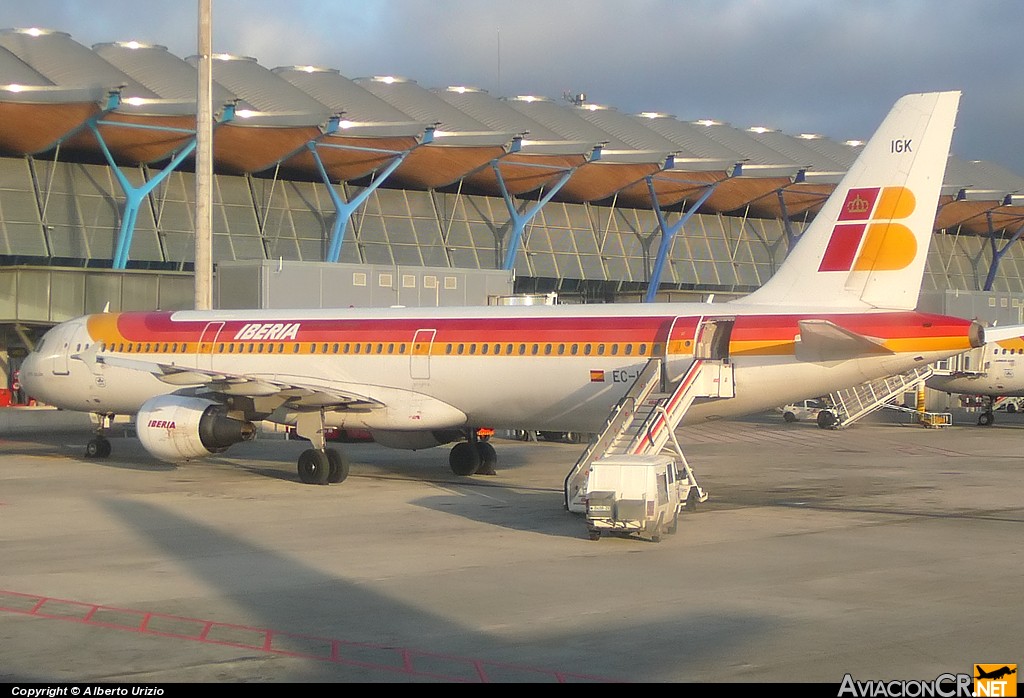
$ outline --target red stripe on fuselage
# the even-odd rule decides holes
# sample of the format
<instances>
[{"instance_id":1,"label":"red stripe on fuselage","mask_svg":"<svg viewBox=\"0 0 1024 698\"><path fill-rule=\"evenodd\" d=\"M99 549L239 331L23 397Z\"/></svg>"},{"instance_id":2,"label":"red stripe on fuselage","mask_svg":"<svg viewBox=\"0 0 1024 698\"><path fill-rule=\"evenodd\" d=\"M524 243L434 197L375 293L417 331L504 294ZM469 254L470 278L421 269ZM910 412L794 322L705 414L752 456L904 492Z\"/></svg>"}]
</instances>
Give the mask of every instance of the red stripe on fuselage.
<instances>
[{"instance_id":1,"label":"red stripe on fuselage","mask_svg":"<svg viewBox=\"0 0 1024 698\"><path fill-rule=\"evenodd\" d=\"M118 340L130 342L197 342L210 323L225 322L217 341L280 341L274 338L252 339L234 339L248 325L300 325L294 337L284 341L312 342L409 341L418 330L436 330L435 342L664 342L670 325L675 322L672 340L692 339L697 321L696 317L654 316L597 316L427 318L302 318L222 320L215 317L199 320L174 320L170 312L124 313L117 318ZM737 342L791 342L799 330L798 321L805 319L824 319L857 333L882 339L939 337L964 334L971 321L936 315L912 312L794 315L736 315L731 340ZM213 337L208 333L205 339L212 342Z\"/></svg>"}]
</instances>

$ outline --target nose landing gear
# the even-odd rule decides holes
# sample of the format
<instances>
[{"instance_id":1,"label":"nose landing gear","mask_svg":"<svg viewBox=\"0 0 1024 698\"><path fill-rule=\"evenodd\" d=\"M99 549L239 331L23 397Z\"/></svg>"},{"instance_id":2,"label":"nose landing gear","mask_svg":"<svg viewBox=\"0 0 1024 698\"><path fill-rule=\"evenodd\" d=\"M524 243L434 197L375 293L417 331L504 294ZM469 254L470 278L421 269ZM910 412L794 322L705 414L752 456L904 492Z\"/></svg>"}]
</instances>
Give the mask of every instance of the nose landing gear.
<instances>
[{"instance_id":1,"label":"nose landing gear","mask_svg":"<svg viewBox=\"0 0 1024 698\"><path fill-rule=\"evenodd\" d=\"M96 431L96 436L89 441L86 445L84 456L91 459L96 458L100 459L110 457L112 450L111 444L105 435L110 426L114 415L108 414L97 414L98 424Z\"/></svg>"}]
</instances>

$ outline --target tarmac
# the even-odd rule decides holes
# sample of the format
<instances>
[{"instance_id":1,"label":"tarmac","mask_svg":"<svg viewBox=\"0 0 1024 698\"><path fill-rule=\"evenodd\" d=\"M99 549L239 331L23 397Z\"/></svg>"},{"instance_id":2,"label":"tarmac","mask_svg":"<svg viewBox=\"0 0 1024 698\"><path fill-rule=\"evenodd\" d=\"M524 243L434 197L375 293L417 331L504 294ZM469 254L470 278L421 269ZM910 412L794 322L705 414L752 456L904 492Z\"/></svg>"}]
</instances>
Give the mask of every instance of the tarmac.
<instances>
[{"instance_id":1,"label":"tarmac","mask_svg":"<svg viewBox=\"0 0 1024 698\"><path fill-rule=\"evenodd\" d=\"M204 461L175 466L155 462L132 437L115 436L110 459L88 461L82 454L90 429L88 417L49 410L6 412L0 423L0 682L161 685L179 682L821 682L934 679L942 673L970 673L974 663L1022 663L1024 502L1024 414L1000 415L992 427L973 427L975 415L957 413L954 426L928 430L887 414L841 431L823 431L808 423L785 424L779 414L681 428L677 435L710 500L682 517L678 533L657 544L623 537L589 541L583 519L562 508L562 480L584 446L496 439L498 475L458 478L448 471L446 448L404 453L369 444L344 444L354 464L345 483L320 487L299 484L294 462L306 444L267 436Z\"/></svg>"}]
</instances>

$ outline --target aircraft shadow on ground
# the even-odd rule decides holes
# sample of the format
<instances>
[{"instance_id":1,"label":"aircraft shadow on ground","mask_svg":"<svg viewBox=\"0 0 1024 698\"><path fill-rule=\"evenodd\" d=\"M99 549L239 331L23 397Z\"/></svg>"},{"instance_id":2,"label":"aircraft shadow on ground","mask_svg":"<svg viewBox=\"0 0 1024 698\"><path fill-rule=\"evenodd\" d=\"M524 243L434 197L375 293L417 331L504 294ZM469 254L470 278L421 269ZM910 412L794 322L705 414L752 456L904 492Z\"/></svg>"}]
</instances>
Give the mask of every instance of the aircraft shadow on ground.
<instances>
[{"instance_id":1,"label":"aircraft shadow on ground","mask_svg":"<svg viewBox=\"0 0 1024 698\"><path fill-rule=\"evenodd\" d=\"M742 644L763 642L771 633L773 623L767 618L741 614L689 610L655 623L631 623L618 616L602 619L598 613L594 621L615 624L588 630L578 623L563 632L532 633L517 617L515 604L487 604L502 584L513 584L514 580L495 580L496 588L479 588L465 599L465 603L494 611L482 614L482 624L510 627L513 637L493 635L469 628L424 608L376 592L370 584L355 583L319 570L276 552L150 503L107 498L103 507L229 602L224 608L244 609L243 615L210 620L272 629L276 631L430 653L466 657L468 648L475 660L535 667L538 671L560 671L600 680L679 680L691 672L702 672L715 657ZM350 670L354 677L365 678L368 670L357 667L319 668L303 663L303 668L289 670L290 676L275 676L275 680L301 680L313 673L329 671L340 679ZM296 521L296 536L309 535L304 522ZM173 614L189 615L188 608L174 607ZM508 610L509 619L498 618L498 607ZM515 645L515 659L508 659L507 647ZM622 593L634 594L636 589L622 589ZM609 561L595 560L601 568ZM608 661L611 653L620 659Z\"/></svg>"}]
</instances>

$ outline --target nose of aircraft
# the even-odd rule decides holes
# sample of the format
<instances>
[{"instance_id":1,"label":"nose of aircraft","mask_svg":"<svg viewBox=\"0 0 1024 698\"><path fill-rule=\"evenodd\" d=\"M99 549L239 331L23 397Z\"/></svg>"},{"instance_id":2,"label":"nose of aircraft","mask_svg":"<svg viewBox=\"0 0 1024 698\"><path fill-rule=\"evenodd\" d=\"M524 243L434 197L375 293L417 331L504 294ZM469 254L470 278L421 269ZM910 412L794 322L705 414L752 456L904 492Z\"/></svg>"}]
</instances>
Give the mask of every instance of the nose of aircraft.
<instances>
[{"instance_id":1,"label":"nose of aircraft","mask_svg":"<svg viewBox=\"0 0 1024 698\"><path fill-rule=\"evenodd\" d=\"M26 395L35 396L34 390L38 388L37 376L40 372L39 355L37 351L33 351L27 355L21 364L19 378Z\"/></svg>"},{"instance_id":2,"label":"nose of aircraft","mask_svg":"<svg viewBox=\"0 0 1024 698\"><path fill-rule=\"evenodd\" d=\"M20 377L23 388L27 395L46 401L52 397L51 393L55 387L48 382L47 378L52 376L55 359L62 353L66 354L68 348L64 342L65 337L70 331L70 323L65 322L58 325L46 332L37 344L34 350L27 355L21 364Z\"/></svg>"}]
</instances>

